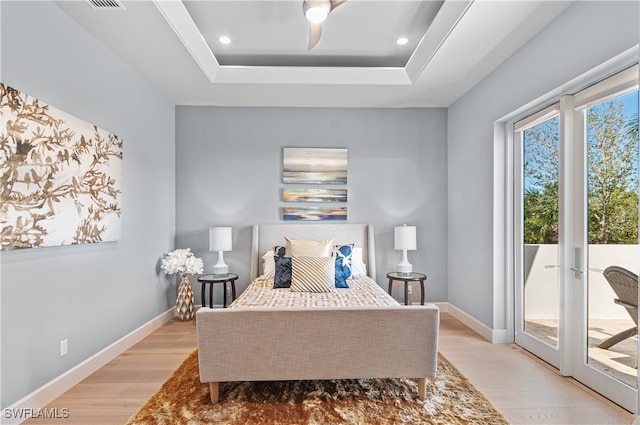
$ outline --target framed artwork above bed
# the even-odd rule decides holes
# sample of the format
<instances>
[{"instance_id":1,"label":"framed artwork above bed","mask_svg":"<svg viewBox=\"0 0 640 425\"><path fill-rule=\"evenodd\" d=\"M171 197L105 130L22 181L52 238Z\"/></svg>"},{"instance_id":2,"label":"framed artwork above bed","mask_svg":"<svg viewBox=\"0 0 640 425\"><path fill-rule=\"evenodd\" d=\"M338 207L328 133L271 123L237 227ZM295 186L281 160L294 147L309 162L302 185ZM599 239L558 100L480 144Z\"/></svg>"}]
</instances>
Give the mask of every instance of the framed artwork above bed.
<instances>
[{"instance_id":1,"label":"framed artwork above bed","mask_svg":"<svg viewBox=\"0 0 640 425\"><path fill-rule=\"evenodd\" d=\"M315 221L329 221L346 220L347 218L347 211L346 207L283 207L283 220L288 221L310 220Z\"/></svg>"},{"instance_id":2,"label":"framed artwork above bed","mask_svg":"<svg viewBox=\"0 0 640 425\"><path fill-rule=\"evenodd\" d=\"M320 203L325 202L334 203L347 202L347 189L319 188L285 188L283 191L283 200L286 202L316 202Z\"/></svg>"},{"instance_id":3,"label":"framed artwork above bed","mask_svg":"<svg viewBox=\"0 0 640 425\"><path fill-rule=\"evenodd\" d=\"M283 183L290 186L284 188L282 194L283 201L289 203L306 203L329 204L333 205L302 206L288 205L282 208L282 220L287 221L314 221L347 220L347 205L334 205L347 202L347 188L307 187L295 187L290 185L346 185L347 181L347 149L343 148L283 148Z\"/></svg>"},{"instance_id":4,"label":"framed artwork above bed","mask_svg":"<svg viewBox=\"0 0 640 425\"><path fill-rule=\"evenodd\" d=\"M283 157L283 183L288 184L347 184L347 149L341 148L284 148Z\"/></svg>"}]
</instances>

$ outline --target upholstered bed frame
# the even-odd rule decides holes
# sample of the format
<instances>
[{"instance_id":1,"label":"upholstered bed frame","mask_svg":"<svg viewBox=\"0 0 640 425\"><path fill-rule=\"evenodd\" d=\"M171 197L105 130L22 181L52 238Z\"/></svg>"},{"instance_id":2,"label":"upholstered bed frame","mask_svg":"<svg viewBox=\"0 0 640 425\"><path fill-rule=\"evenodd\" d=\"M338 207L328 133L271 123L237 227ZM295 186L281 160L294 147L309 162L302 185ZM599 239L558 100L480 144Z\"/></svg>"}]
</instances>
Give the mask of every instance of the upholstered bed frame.
<instances>
[{"instance_id":1,"label":"upholstered bed frame","mask_svg":"<svg viewBox=\"0 0 640 425\"><path fill-rule=\"evenodd\" d=\"M413 306L397 306L390 307L345 308L341 307L305 308L240 308L220 309L200 308L196 315L200 381L209 384L212 404L219 402L219 383L230 381L308 380L315 379L400 378L416 378L418 382L418 397L425 399L426 379L436 375L439 322L439 310L435 305ZM375 261L373 231L372 225L356 224L278 224L254 226L251 271L253 279L262 272L262 255L276 245L282 245L285 235L295 239L335 239L335 243L352 243L363 248L363 258L370 276L375 279Z\"/></svg>"}]
</instances>

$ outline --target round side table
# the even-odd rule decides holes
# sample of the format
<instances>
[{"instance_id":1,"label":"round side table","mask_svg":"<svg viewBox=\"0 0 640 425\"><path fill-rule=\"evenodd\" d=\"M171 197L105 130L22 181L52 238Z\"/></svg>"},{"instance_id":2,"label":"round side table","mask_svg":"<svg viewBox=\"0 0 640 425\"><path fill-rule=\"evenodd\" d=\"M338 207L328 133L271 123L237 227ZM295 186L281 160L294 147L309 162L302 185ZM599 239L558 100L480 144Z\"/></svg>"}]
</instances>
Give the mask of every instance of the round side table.
<instances>
[{"instance_id":1,"label":"round side table","mask_svg":"<svg viewBox=\"0 0 640 425\"><path fill-rule=\"evenodd\" d=\"M227 308L227 284L231 284L232 294L232 298L231 302L235 301L236 295L235 281L238 279L238 274L229 273L220 275L212 274L199 276L197 280L202 284L201 289L201 293L202 307L206 307L205 292L207 284L209 284L209 308L213 308L213 285L216 283L223 283L223 308Z\"/></svg>"},{"instance_id":2,"label":"round side table","mask_svg":"<svg viewBox=\"0 0 640 425\"><path fill-rule=\"evenodd\" d=\"M386 275L389 280L388 292L391 294L394 281L400 281L404 282L404 295L405 305L408 305L408 282L420 282L421 294L421 305L424 305L425 294L424 289L424 282L427 278L426 274L418 273L403 274L396 272L391 272Z\"/></svg>"}]
</instances>

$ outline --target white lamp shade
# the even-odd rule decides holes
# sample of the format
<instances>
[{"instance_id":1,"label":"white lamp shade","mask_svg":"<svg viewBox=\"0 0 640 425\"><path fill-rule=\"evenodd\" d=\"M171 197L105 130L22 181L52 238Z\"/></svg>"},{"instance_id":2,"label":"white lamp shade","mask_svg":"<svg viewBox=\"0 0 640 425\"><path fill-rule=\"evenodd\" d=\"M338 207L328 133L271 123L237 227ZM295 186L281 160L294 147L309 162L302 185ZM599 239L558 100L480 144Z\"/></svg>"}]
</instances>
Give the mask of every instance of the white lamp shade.
<instances>
[{"instance_id":1,"label":"white lamp shade","mask_svg":"<svg viewBox=\"0 0 640 425\"><path fill-rule=\"evenodd\" d=\"M404 225L402 226L396 226L394 229L394 242L395 250L417 250L416 230L416 226L410 226Z\"/></svg>"},{"instance_id":2,"label":"white lamp shade","mask_svg":"<svg viewBox=\"0 0 640 425\"><path fill-rule=\"evenodd\" d=\"M210 227L209 230L209 250L214 252L225 251L232 251L232 227Z\"/></svg>"}]
</instances>

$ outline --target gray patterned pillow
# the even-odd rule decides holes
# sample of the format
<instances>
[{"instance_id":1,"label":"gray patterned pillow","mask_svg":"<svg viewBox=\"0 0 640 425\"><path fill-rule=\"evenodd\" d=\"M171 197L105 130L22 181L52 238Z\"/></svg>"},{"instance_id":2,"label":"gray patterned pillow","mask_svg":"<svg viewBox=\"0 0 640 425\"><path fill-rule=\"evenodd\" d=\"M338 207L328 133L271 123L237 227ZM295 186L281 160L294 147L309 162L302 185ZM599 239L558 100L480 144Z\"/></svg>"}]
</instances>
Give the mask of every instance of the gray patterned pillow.
<instances>
[{"instance_id":1,"label":"gray patterned pillow","mask_svg":"<svg viewBox=\"0 0 640 425\"><path fill-rule=\"evenodd\" d=\"M329 292L333 292L335 285L335 259L331 257L316 257L294 256L292 260L292 271L291 290L297 292L314 292L318 293Z\"/></svg>"},{"instance_id":2,"label":"gray patterned pillow","mask_svg":"<svg viewBox=\"0 0 640 425\"><path fill-rule=\"evenodd\" d=\"M274 256L275 271L274 274L274 284L273 288L288 288L291 286L292 276L292 258L281 256Z\"/></svg>"}]
</instances>

